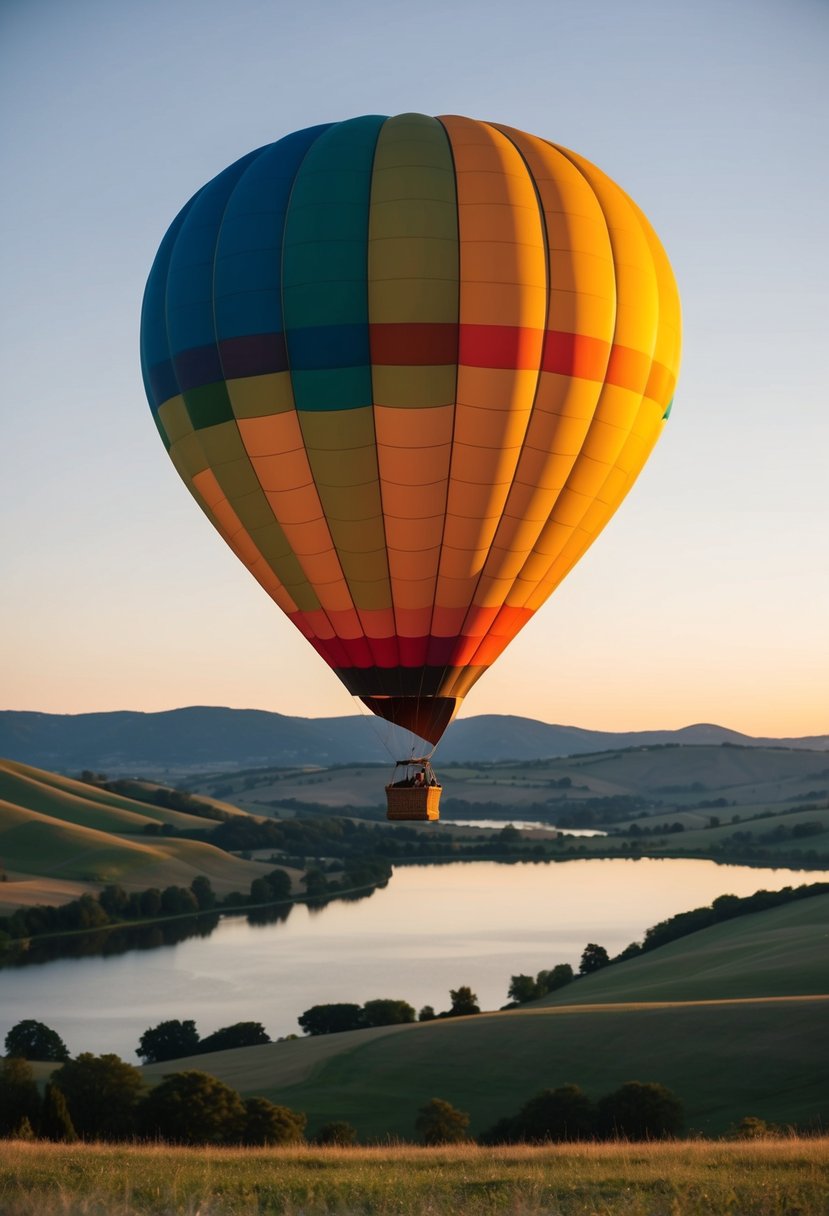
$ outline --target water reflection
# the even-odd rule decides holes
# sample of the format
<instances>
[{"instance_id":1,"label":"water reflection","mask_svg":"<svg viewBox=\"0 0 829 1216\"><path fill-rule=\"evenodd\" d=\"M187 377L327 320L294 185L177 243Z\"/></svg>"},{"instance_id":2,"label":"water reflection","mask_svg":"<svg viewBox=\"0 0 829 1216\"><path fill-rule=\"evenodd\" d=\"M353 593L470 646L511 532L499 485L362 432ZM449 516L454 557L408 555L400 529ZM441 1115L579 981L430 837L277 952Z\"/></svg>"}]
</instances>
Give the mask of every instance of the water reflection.
<instances>
[{"instance_id":1,"label":"water reflection","mask_svg":"<svg viewBox=\"0 0 829 1216\"><path fill-rule=\"evenodd\" d=\"M51 937L35 937L17 946L13 945L0 955L0 968L17 968L62 960L120 956L131 951L148 951L177 945L191 938L208 938L218 926L221 918L217 912L150 924L120 926L93 932ZM292 904L252 910L246 918L250 925L271 924L287 920Z\"/></svg>"},{"instance_id":2,"label":"water reflection","mask_svg":"<svg viewBox=\"0 0 829 1216\"><path fill-rule=\"evenodd\" d=\"M218 911L151 924L123 925L87 933L49 937L34 937L19 945L13 944L0 955L0 969L17 968L62 960L118 956L133 951L146 951L178 945L191 938L209 938L219 925L222 916ZM267 928L286 923L295 905L291 902L250 909L241 916L250 928ZM303 906L311 917L323 912L332 902L356 903L371 897L373 888L335 896L304 901Z\"/></svg>"},{"instance_id":3,"label":"water reflection","mask_svg":"<svg viewBox=\"0 0 829 1216\"><path fill-rule=\"evenodd\" d=\"M597 942L614 955L668 915L705 905L726 892L737 895L825 880L825 873L722 866L709 861L666 859L585 859L552 864L476 862L396 866L391 883L369 895L342 897L313 907L303 904L126 929L61 941L59 958L54 944L38 943L30 960L44 964L0 972L0 1038L16 1021L31 1017L55 1027L71 1051L115 1052L131 1060L142 1032L163 1020L194 1018L202 1035L241 1020L261 1021L272 1038L298 1031L297 1016L314 1004L338 1001L361 1003L379 997L403 998L415 1006L447 1007L449 989L469 984L486 1010L505 1004L510 975L531 974L564 961L576 966L587 941Z\"/></svg>"}]
</instances>

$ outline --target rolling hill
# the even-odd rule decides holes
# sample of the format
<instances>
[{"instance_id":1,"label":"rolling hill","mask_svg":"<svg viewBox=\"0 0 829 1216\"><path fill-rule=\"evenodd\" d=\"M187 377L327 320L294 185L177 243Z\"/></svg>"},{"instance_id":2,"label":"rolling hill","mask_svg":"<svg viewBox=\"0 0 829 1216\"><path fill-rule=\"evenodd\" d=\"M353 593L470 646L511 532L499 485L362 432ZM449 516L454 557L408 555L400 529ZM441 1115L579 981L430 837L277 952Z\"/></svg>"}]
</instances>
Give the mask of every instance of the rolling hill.
<instances>
[{"instance_id":1,"label":"rolling hill","mask_svg":"<svg viewBox=\"0 0 829 1216\"><path fill-rule=\"evenodd\" d=\"M0 885L0 914L33 903L64 904L86 890L96 890L108 883L118 883L128 891L172 885L188 886L197 875L206 875L219 895L248 888L251 880L273 867L237 858L205 842L148 835L145 830L168 824L178 829L205 829L205 819L137 801L14 762L0 761L0 859L7 878Z\"/></svg>"},{"instance_id":2,"label":"rolling hill","mask_svg":"<svg viewBox=\"0 0 829 1216\"><path fill-rule=\"evenodd\" d=\"M542 805L554 811L556 806L618 796L643 798L654 808L693 808L708 804L696 812L699 827L709 824L712 800L722 799L741 808L829 798L829 756L821 751L709 745L647 746L552 760L517 763L509 762L438 766L444 789L442 814L448 817L490 807L517 811ZM314 804L334 810L348 806L364 807L384 804L383 788L389 769L349 764L324 770L266 769L194 777L188 786L196 791L233 800L233 804L261 814L273 814L284 803Z\"/></svg>"},{"instance_id":3,"label":"rolling hill","mask_svg":"<svg viewBox=\"0 0 829 1216\"><path fill-rule=\"evenodd\" d=\"M30 764L63 772L77 772L86 768L102 770L110 774L143 773L168 778L195 771L276 766L387 763L387 753L368 723L360 717L305 719L260 711L210 707L189 707L158 713L119 712L67 715L12 711L0 711L0 754ZM829 735L798 739L755 739L716 725L699 724L678 730L613 733L549 724L518 716L482 715L461 719L450 726L440 751L442 761L532 759L576 755L608 749L667 744L731 744L829 750ZM407 755L412 737L401 731L396 742Z\"/></svg>"},{"instance_id":4,"label":"rolling hill","mask_svg":"<svg viewBox=\"0 0 829 1216\"><path fill-rule=\"evenodd\" d=\"M517 1010L278 1043L151 1066L145 1070L151 1079L188 1066L204 1068L248 1095L260 1094L308 1113L311 1129L331 1119L347 1119L365 1136L411 1135L417 1108L437 1095L470 1113L475 1133L514 1111L538 1089L573 1082L595 1097L631 1079L662 1081L684 1100L690 1128L716 1135L748 1113L775 1122L808 1122L829 1116L829 1039L824 1031L829 1010L829 896L822 895L708 928L656 951L582 979L560 993Z\"/></svg>"}]
</instances>

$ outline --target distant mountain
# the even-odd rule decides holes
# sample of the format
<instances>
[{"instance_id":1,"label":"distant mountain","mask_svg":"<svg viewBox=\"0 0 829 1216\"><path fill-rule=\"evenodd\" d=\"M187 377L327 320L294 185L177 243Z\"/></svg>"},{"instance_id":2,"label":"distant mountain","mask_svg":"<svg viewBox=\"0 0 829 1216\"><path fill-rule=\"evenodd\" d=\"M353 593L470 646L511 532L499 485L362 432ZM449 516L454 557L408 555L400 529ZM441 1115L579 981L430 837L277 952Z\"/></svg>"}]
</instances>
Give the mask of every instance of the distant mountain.
<instances>
[{"instance_id":1,"label":"distant mountain","mask_svg":"<svg viewBox=\"0 0 829 1216\"><path fill-rule=\"evenodd\" d=\"M0 756L70 774L89 768L110 773L162 773L279 766L386 762L389 756L365 717L305 719L261 711L211 707L189 707L157 713L125 711L72 715L0 710ZM674 731L604 732L544 723L533 719L504 715L482 715L459 720L451 726L440 748L440 760L535 760L611 749L662 744L723 744L829 750L829 735L790 739L754 738L716 725L698 724Z\"/></svg>"}]
</instances>

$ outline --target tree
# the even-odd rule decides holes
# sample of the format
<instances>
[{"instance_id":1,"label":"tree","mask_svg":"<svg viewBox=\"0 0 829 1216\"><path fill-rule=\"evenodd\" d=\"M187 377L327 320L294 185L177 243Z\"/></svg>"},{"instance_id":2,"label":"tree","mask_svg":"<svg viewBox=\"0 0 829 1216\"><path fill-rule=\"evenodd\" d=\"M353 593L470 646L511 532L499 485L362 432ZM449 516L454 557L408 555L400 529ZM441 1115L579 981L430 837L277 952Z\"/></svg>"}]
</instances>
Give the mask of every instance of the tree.
<instances>
[{"instance_id":1,"label":"tree","mask_svg":"<svg viewBox=\"0 0 829 1216\"><path fill-rule=\"evenodd\" d=\"M252 1146L286 1144L295 1144L303 1141L307 1118L303 1113L294 1111L287 1107L277 1105L261 1097L254 1097L244 1101L245 1118L242 1133L242 1141L245 1145Z\"/></svg>"},{"instance_id":2,"label":"tree","mask_svg":"<svg viewBox=\"0 0 829 1216\"><path fill-rule=\"evenodd\" d=\"M396 999L376 999L365 1003L363 1007L363 1020L366 1027L411 1023L415 1021L415 1009L404 1000Z\"/></svg>"},{"instance_id":3,"label":"tree","mask_svg":"<svg viewBox=\"0 0 829 1216\"><path fill-rule=\"evenodd\" d=\"M449 1011L440 1016L444 1017L466 1016L480 1013L477 995L473 993L470 987L463 986L456 990L450 990L451 1007Z\"/></svg>"},{"instance_id":4,"label":"tree","mask_svg":"<svg viewBox=\"0 0 829 1216\"><path fill-rule=\"evenodd\" d=\"M292 888L291 877L284 869L276 868L266 876L267 881L270 886L273 893L272 897L275 901L290 899Z\"/></svg>"},{"instance_id":5,"label":"tree","mask_svg":"<svg viewBox=\"0 0 829 1216\"><path fill-rule=\"evenodd\" d=\"M152 1028L147 1029L141 1036L136 1054L146 1064L159 1063L174 1059L195 1055L201 1050L200 1038L194 1020L183 1021L172 1019L163 1022Z\"/></svg>"},{"instance_id":6,"label":"tree","mask_svg":"<svg viewBox=\"0 0 829 1216\"><path fill-rule=\"evenodd\" d=\"M598 1122L600 1131L607 1139L624 1138L631 1140L663 1139L676 1136L682 1131L684 1120L682 1102L662 1084L631 1081L601 1099L598 1104Z\"/></svg>"},{"instance_id":7,"label":"tree","mask_svg":"<svg viewBox=\"0 0 829 1216\"><path fill-rule=\"evenodd\" d=\"M314 897L324 895L328 890L328 881L326 876L322 870L318 868L309 868L306 872L303 881L308 896Z\"/></svg>"},{"instance_id":8,"label":"tree","mask_svg":"<svg viewBox=\"0 0 829 1216\"><path fill-rule=\"evenodd\" d=\"M129 903L129 897L122 887L118 885L112 884L105 887L98 895L98 903L110 917L115 918L121 917L126 913Z\"/></svg>"},{"instance_id":9,"label":"tree","mask_svg":"<svg viewBox=\"0 0 829 1216\"><path fill-rule=\"evenodd\" d=\"M142 1105L141 1121L146 1133L169 1142L194 1145L240 1143L244 1134L246 1115L245 1107L238 1092L217 1079L201 1071L189 1070L166 1076L146 1097Z\"/></svg>"},{"instance_id":10,"label":"tree","mask_svg":"<svg viewBox=\"0 0 829 1216\"><path fill-rule=\"evenodd\" d=\"M203 875L199 875L190 883L190 890L197 902L200 911L207 911L213 909L217 902L215 893L209 878Z\"/></svg>"},{"instance_id":11,"label":"tree","mask_svg":"<svg viewBox=\"0 0 829 1216\"><path fill-rule=\"evenodd\" d=\"M64 1042L56 1032L41 1022L28 1019L17 1023L7 1034L5 1040L5 1054L30 1060L63 1062L69 1059L69 1052Z\"/></svg>"},{"instance_id":12,"label":"tree","mask_svg":"<svg viewBox=\"0 0 829 1216\"><path fill-rule=\"evenodd\" d=\"M45 1089L40 1129L41 1137L55 1142L74 1143L78 1138L62 1091L52 1083L48 1083Z\"/></svg>"},{"instance_id":13,"label":"tree","mask_svg":"<svg viewBox=\"0 0 829 1216\"><path fill-rule=\"evenodd\" d=\"M5 1137L15 1134L22 1120L27 1119L31 1125L37 1125L39 1121L41 1102L33 1071L30 1064L22 1058L10 1056L4 1059L0 1065L0 1136Z\"/></svg>"},{"instance_id":14,"label":"tree","mask_svg":"<svg viewBox=\"0 0 829 1216\"><path fill-rule=\"evenodd\" d=\"M144 1082L140 1071L113 1054L105 1054L97 1057L90 1053L82 1053L75 1059L67 1062L53 1074L52 1081L63 1093L74 1128L84 1139L119 1140L128 1139L135 1133L137 1107L144 1090Z\"/></svg>"},{"instance_id":15,"label":"tree","mask_svg":"<svg viewBox=\"0 0 829 1216\"><path fill-rule=\"evenodd\" d=\"M197 1049L200 1054L235 1048L260 1045L270 1043L270 1039L262 1024L258 1022L240 1022L216 1031L202 1039Z\"/></svg>"},{"instance_id":16,"label":"tree","mask_svg":"<svg viewBox=\"0 0 829 1216\"><path fill-rule=\"evenodd\" d=\"M522 1004L532 1000L541 994L537 983L532 976L521 974L511 977L508 993L509 998L513 1001Z\"/></svg>"},{"instance_id":17,"label":"tree","mask_svg":"<svg viewBox=\"0 0 829 1216\"><path fill-rule=\"evenodd\" d=\"M249 902L255 905L273 902L273 896L272 889L266 878L262 877L256 877L251 883L249 893Z\"/></svg>"},{"instance_id":18,"label":"tree","mask_svg":"<svg viewBox=\"0 0 829 1216\"><path fill-rule=\"evenodd\" d=\"M333 1121L323 1125L317 1132L314 1138L315 1144L343 1147L349 1147L357 1144L357 1133L355 1128L349 1123L345 1121Z\"/></svg>"},{"instance_id":19,"label":"tree","mask_svg":"<svg viewBox=\"0 0 829 1216\"><path fill-rule=\"evenodd\" d=\"M191 914L198 911L199 907L196 897L191 890L177 886L171 885L161 893L161 910L168 915L174 915Z\"/></svg>"},{"instance_id":20,"label":"tree","mask_svg":"<svg viewBox=\"0 0 829 1216\"><path fill-rule=\"evenodd\" d=\"M140 911L142 916L147 918L159 916L162 910L162 901L160 889L150 888L140 893Z\"/></svg>"},{"instance_id":21,"label":"tree","mask_svg":"<svg viewBox=\"0 0 829 1216\"><path fill-rule=\"evenodd\" d=\"M595 1133L596 1112L593 1104L578 1086L571 1084L542 1091L529 1100L521 1109L515 1121L520 1132L519 1139L531 1142L563 1142L590 1139Z\"/></svg>"},{"instance_id":22,"label":"tree","mask_svg":"<svg viewBox=\"0 0 829 1216\"><path fill-rule=\"evenodd\" d=\"M579 970L581 975L585 975L590 974L606 966L610 962L607 950L603 947L594 943L588 943L583 952L580 963Z\"/></svg>"},{"instance_id":23,"label":"tree","mask_svg":"<svg viewBox=\"0 0 829 1216\"><path fill-rule=\"evenodd\" d=\"M362 1009L359 1005L347 1003L336 1003L314 1006L304 1012L298 1019L299 1024L306 1034L313 1036L336 1033L363 1028L365 1024Z\"/></svg>"},{"instance_id":24,"label":"tree","mask_svg":"<svg viewBox=\"0 0 829 1216\"><path fill-rule=\"evenodd\" d=\"M418 1017L418 1021L423 1022L435 1020L437 1016L434 1009L431 1005L424 1005L419 1012Z\"/></svg>"},{"instance_id":25,"label":"tree","mask_svg":"<svg viewBox=\"0 0 829 1216\"><path fill-rule=\"evenodd\" d=\"M468 1114L457 1109L444 1099L434 1098L419 1109L415 1123L415 1128L422 1142L430 1146L444 1144L460 1143L468 1139L467 1130L470 1120Z\"/></svg>"},{"instance_id":26,"label":"tree","mask_svg":"<svg viewBox=\"0 0 829 1216\"><path fill-rule=\"evenodd\" d=\"M567 985L573 981L575 977L572 966L568 963L556 964L550 971L540 972L537 978L538 988L545 993L549 993Z\"/></svg>"}]
</instances>

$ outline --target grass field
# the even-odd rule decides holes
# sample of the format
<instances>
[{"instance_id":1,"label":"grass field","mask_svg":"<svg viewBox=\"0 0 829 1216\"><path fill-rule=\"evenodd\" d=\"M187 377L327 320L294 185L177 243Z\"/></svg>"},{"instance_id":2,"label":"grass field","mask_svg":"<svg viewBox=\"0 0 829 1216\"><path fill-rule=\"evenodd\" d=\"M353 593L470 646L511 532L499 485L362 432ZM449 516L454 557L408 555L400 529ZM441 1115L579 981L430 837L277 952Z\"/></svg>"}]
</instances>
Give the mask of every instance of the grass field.
<instances>
[{"instance_id":1,"label":"grass field","mask_svg":"<svg viewBox=\"0 0 829 1216\"><path fill-rule=\"evenodd\" d=\"M735 1002L577 1006L516 1011L405 1027L395 1033L353 1034L338 1053L315 1059L311 1050L306 1078L293 1081L301 1061L289 1048L312 1045L277 1044L245 1051L258 1054L256 1077L247 1073L254 1061L211 1056L209 1071L233 1086L307 1112L312 1130L331 1119L348 1119L365 1138L389 1133L411 1139L417 1108L433 1097L443 1098L470 1114L473 1134L481 1132L518 1108L539 1089L575 1082L594 1099L630 1080L663 1082L683 1101L691 1130L718 1135L747 1114L777 1122L807 1122L829 1115L829 1045L826 1034L829 999L812 998Z\"/></svg>"},{"instance_id":2,"label":"grass field","mask_svg":"<svg viewBox=\"0 0 829 1216\"><path fill-rule=\"evenodd\" d=\"M256 1150L34 1145L17 1142L0 1144L0 1210L8 1216L310 1216L522 1216L825 1216L829 1179L829 1140L786 1140L739 1143L615 1144L534 1148L482 1149L467 1146L432 1149L397 1147L337 1149L308 1148Z\"/></svg>"}]
</instances>

